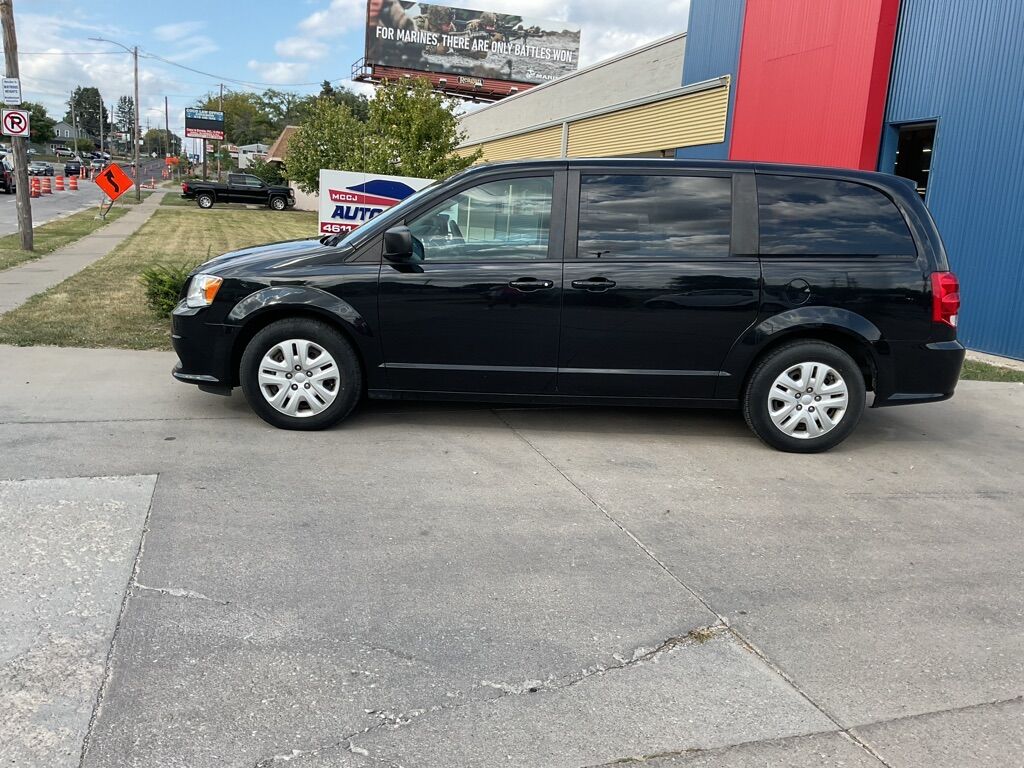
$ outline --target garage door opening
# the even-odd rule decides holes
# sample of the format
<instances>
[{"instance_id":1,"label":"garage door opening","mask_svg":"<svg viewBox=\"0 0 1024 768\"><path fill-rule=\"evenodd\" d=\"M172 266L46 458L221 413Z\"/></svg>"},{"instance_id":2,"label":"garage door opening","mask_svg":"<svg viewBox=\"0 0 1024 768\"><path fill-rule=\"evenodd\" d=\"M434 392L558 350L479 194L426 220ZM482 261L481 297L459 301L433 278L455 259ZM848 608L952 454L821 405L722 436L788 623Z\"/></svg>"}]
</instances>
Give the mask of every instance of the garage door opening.
<instances>
[{"instance_id":1,"label":"garage door opening","mask_svg":"<svg viewBox=\"0 0 1024 768\"><path fill-rule=\"evenodd\" d=\"M930 172L936 127L936 123L931 123L900 127L898 141L894 173L899 176L915 181L917 191L923 199L926 195Z\"/></svg>"}]
</instances>

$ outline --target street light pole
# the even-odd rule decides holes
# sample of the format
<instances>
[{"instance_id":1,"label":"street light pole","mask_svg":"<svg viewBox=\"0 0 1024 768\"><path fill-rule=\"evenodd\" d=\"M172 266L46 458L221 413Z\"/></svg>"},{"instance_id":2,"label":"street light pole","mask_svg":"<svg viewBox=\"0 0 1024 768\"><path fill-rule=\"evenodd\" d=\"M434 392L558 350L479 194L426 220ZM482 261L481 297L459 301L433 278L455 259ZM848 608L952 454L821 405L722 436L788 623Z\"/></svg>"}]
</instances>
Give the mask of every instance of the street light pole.
<instances>
[{"instance_id":1,"label":"street light pole","mask_svg":"<svg viewBox=\"0 0 1024 768\"><path fill-rule=\"evenodd\" d=\"M120 47L133 56L134 72L134 158L135 193L137 201L141 201L141 190L139 176L141 170L139 166L139 148L140 136L138 58L138 46L130 48L116 41L98 37L88 38L94 41L110 43Z\"/></svg>"}]
</instances>

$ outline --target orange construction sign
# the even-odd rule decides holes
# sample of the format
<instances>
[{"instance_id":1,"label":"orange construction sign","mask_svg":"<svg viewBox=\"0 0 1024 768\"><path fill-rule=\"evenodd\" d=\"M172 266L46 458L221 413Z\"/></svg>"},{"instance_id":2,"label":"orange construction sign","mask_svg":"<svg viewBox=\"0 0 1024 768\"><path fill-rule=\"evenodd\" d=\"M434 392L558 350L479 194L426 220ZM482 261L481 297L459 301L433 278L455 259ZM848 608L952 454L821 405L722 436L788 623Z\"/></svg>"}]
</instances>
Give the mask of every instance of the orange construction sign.
<instances>
[{"instance_id":1,"label":"orange construction sign","mask_svg":"<svg viewBox=\"0 0 1024 768\"><path fill-rule=\"evenodd\" d=\"M132 188L134 182L121 167L116 164L111 164L99 172L94 179L96 183L113 202L115 200Z\"/></svg>"}]
</instances>

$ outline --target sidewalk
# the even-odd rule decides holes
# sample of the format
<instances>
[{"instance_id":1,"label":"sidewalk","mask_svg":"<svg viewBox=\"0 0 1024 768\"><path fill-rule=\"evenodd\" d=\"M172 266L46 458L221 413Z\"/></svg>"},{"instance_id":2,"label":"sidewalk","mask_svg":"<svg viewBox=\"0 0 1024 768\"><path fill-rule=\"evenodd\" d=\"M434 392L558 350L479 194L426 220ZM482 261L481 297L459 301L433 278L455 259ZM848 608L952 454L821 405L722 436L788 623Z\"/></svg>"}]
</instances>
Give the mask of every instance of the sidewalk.
<instances>
[{"instance_id":1,"label":"sidewalk","mask_svg":"<svg viewBox=\"0 0 1024 768\"><path fill-rule=\"evenodd\" d=\"M0 272L0 315L15 309L34 295L54 286L110 253L113 249L141 227L150 217L159 205L166 191L158 189L144 201L118 220L103 227L97 231L46 256Z\"/></svg>"}]
</instances>

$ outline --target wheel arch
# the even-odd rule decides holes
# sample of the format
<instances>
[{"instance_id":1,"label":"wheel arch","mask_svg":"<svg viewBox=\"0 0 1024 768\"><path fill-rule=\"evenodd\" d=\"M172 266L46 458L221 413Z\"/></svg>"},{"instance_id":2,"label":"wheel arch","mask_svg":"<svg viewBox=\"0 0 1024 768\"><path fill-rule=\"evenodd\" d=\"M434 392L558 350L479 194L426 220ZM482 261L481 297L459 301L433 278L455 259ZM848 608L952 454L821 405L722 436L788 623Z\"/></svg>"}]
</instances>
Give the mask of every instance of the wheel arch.
<instances>
[{"instance_id":1,"label":"wheel arch","mask_svg":"<svg viewBox=\"0 0 1024 768\"><path fill-rule=\"evenodd\" d=\"M818 308L802 308L813 312L796 310L771 317L755 325L730 352L724 370L730 374L728 391L722 391L717 397L740 398L745 391L751 375L761 360L781 346L799 341L820 341L832 344L847 353L857 364L864 378L865 389L876 392L879 385L880 368L878 354L885 346L881 333L875 325L856 313L836 308L822 307Z\"/></svg>"},{"instance_id":2,"label":"wheel arch","mask_svg":"<svg viewBox=\"0 0 1024 768\"><path fill-rule=\"evenodd\" d=\"M372 336L368 325L359 313L349 304L331 294L315 289L307 288L300 292L305 301L298 300L295 289L285 289L292 295L289 301L281 301L281 289L271 288L251 295L235 306L228 317L229 321L241 325L232 345L230 368L233 386L239 386L241 358L246 347L255 335L271 324L281 320L301 318L323 322L338 331L351 345L361 368L363 383L365 389L372 364L368 357L367 346Z\"/></svg>"}]
</instances>

